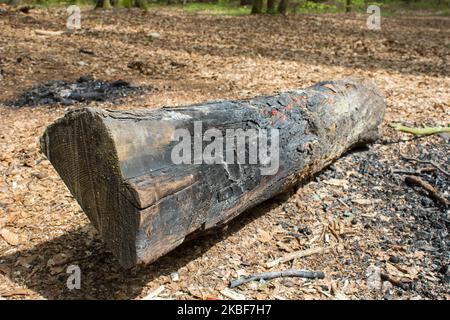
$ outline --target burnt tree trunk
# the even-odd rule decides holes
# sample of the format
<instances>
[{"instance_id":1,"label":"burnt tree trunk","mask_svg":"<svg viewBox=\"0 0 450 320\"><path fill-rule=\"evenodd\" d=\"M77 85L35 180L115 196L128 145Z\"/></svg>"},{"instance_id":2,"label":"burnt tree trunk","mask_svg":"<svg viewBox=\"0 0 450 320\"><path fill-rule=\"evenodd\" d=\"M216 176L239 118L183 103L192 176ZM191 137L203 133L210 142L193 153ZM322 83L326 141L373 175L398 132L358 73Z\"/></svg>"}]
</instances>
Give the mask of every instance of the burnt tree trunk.
<instances>
[{"instance_id":1,"label":"burnt tree trunk","mask_svg":"<svg viewBox=\"0 0 450 320\"><path fill-rule=\"evenodd\" d=\"M142 263L149 263L181 244L189 234L222 225L246 210L294 186L322 169L353 146L371 142L378 138L385 107L384 98L372 84L348 80L322 82L306 89L290 91L273 96L254 98L250 100L224 101L155 110L110 111L88 108L71 111L47 128L41 140L41 148L121 264L127 268ZM239 153L248 161L253 151L253 144L246 143L243 152L236 149L234 142L245 136L252 129L262 133L265 129L271 132L269 149L279 140L279 159L277 169L268 174L263 172L270 164L234 161ZM185 164L174 164L173 151L180 144L176 132L183 132L194 141L191 158L191 143L183 152L187 160ZM202 148L206 151L211 140L223 145L223 153L232 158L218 157L215 165L202 162ZM237 130L230 143L217 139L232 129ZM216 128L215 140L203 138L201 134ZM271 140L276 132L280 133L278 140Z\"/></svg>"}]
</instances>

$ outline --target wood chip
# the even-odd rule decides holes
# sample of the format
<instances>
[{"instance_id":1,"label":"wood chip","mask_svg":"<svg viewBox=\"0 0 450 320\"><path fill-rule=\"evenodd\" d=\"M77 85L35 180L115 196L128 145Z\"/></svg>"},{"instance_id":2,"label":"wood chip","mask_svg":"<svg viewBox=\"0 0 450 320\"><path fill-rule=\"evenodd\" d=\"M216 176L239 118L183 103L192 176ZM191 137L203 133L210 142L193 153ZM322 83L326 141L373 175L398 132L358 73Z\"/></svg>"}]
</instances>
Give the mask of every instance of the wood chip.
<instances>
[{"instance_id":1,"label":"wood chip","mask_svg":"<svg viewBox=\"0 0 450 320\"><path fill-rule=\"evenodd\" d=\"M63 31L57 31L41 30L34 30L35 34L39 35L50 36L56 36L61 35L65 32Z\"/></svg>"},{"instance_id":2,"label":"wood chip","mask_svg":"<svg viewBox=\"0 0 450 320\"><path fill-rule=\"evenodd\" d=\"M351 201L354 203L362 205L368 205L372 204L372 200L370 199L352 199Z\"/></svg>"},{"instance_id":3,"label":"wood chip","mask_svg":"<svg viewBox=\"0 0 450 320\"><path fill-rule=\"evenodd\" d=\"M258 229L258 238L261 242L265 243L269 243L272 239L272 235L268 232L264 230L260 229Z\"/></svg>"},{"instance_id":4,"label":"wood chip","mask_svg":"<svg viewBox=\"0 0 450 320\"><path fill-rule=\"evenodd\" d=\"M349 188L348 187L348 181L344 179L337 179L331 178L333 179L324 180L323 183L329 185L333 186L342 187L345 189Z\"/></svg>"},{"instance_id":5,"label":"wood chip","mask_svg":"<svg viewBox=\"0 0 450 320\"><path fill-rule=\"evenodd\" d=\"M15 233L12 232L7 229L2 229L1 231L0 229L0 234L2 237L7 243L11 245L16 246L18 245L20 241L19 236Z\"/></svg>"},{"instance_id":6,"label":"wood chip","mask_svg":"<svg viewBox=\"0 0 450 320\"><path fill-rule=\"evenodd\" d=\"M224 296L232 300L246 300L246 299L245 295L239 293L231 289L227 288L224 289L219 292Z\"/></svg>"},{"instance_id":7,"label":"wood chip","mask_svg":"<svg viewBox=\"0 0 450 320\"><path fill-rule=\"evenodd\" d=\"M20 289L15 289L3 292L0 292L0 296L5 297L19 296L23 296L30 295L30 293L28 290L19 288Z\"/></svg>"},{"instance_id":8,"label":"wood chip","mask_svg":"<svg viewBox=\"0 0 450 320\"><path fill-rule=\"evenodd\" d=\"M267 268L271 268L281 263L284 263L292 260L298 258L306 257L315 254L319 254L328 253L331 249L335 247L335 245L328 247L317 247L299 251L296 251L288 254L283 257L277 259L270 262L266 263Z\"/></svg>"},{"instance_id":9,"label":"wood chip","mask_svg":"<svg viewBox=\"0 0 450 320\"><path fill-rule=\"evenodd\" d=\"M165 288L162 284L161 286L157 288L157 289L153 291L143 298L140 300L158 300L158 296L165 290Z\"/></svg>"}]
</instances>

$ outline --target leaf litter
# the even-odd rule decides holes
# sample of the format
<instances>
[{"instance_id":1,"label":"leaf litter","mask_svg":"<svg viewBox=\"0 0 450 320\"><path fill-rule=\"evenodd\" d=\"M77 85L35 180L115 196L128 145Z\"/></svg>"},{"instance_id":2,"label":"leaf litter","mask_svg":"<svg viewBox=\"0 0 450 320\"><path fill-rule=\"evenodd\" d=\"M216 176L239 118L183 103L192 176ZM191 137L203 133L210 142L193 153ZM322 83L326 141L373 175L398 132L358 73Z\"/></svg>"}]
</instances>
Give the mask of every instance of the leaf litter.
<instances>
[{"instance_id":1,"label":"leaf litter","mask_svg":"<svg viewBox=\"0 0 450 320\"><path fill-rule=\"evenodd\" d=\"M285 17L260 16L231 17L188 14L169 9L142 11L132 10L82 11L83 29L79 32L55 34L50 37L35 34L35 30L61 31L65 25L65 8L33 9L27 14L5 10L0 21L0 82L2 87L0 112L0 297L8 299L141 299L163 285L164 291L155 297L182 299L215 299L244 297L250 299L449 299L449 210L434 202L422 189L406 184L402 171L413 172L449 199L449 178L442 171L429 169L425 163L406 161L402 155L434 163L449 172L449 136L444 134L415 138L393 130L388 123L399 122L411 127L447 125L450 114L450 46L450 20L445 17L385 17L380 32L365 29L366 15L292 15ZM111 84L119 80L153 89L136 95L126 95L115 101L96 99L74 103L68 108L77 108L81 105L115 109L148 108L201 102L211 100L244 98L307 86L322 80L357 76L373 79L385 93L388 105L382 139L371 146L349 152L321 173L284 197L270 200L234 220L224 229L188 242L151 265L125 271L121 269L47 160L39 153L38 140L46 126L64 114L64 108L56 108L36 94L39 108L9 108L6 102L17 100L27 88L48 88L55 85L63 87L76 83L84 74ZM278 271L286 268L323 271L324 279L283 278L262 282L252 281L232 290L228 288L230 281L243 275ZM66 268L71 264L79 265L83 273L81 290L68 290ZM266 265L291 253L308 251L315 248L328 248L318 253L286 260L273 267ZM150 42L150 31L162 35Z\"/></svg>"}]
</instances>

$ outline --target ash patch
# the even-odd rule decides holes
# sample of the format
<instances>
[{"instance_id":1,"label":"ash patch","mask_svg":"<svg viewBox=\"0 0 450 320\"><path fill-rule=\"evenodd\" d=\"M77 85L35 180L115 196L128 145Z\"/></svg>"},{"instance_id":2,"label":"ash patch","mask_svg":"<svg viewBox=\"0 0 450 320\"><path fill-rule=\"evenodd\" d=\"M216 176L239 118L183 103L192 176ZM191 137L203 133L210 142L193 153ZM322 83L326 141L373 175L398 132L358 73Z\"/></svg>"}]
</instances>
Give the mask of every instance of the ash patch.
<instances>
[{"instance_id":1,"label":"ash patch","mask_svg":"<svg viewBox=\"0 0 450 320\"><path fill-rule=\"evenodd\" d=\"M405 291L433 299L442 298L446 294L450 280L449 263L450 241L449 233L450 227L450 209L435 202L422 188L408 185L405 180L406 175L413 175L432 185L443 197L450 200L450 180L449 175L426 163L432 162L438 164L444 171L449 172L449 163L450 145L436 136L413 141L402 146L391 146L376 145L368 149L349 153L331 167L339 170L327 170L321 175L321 179L346 179L349 186L348 197L342 199L355 215L357 220L366 228L379 231L378 243L373 243L373 252L386 252L401 251L391 259L397 263L417 268L418 276L407 283L400 283L401 288L396 287L398 297ZM373 207L367 206L356 208L351 198L358 195L373 200ZM366 263L372 263L384 265L374 254ZM372 211L376 213L373 217L364 214ZM420 161L408 161L405 156L419 160ZM385 152L390 153L386 159ZM347 175L351 171L355 173Z\"/></svg>"},{"instance_id":2,"label":"ash patch","mask_svg":"<svg viewBox=\"0 0 450 320\"><path fill-rule=\"evenodd\" d=\"M86 75L81 77L75 82L70 82L62 80L52 80L45 84L36 86L24 92L15 100L7 104L14 107L34 107L42 105L62 105L66 106L81 103L88 103L94 101L98 101L102 102L118 100L131 95L141 94L150 88L141 87L133 85L123 80L119 80L111 82L99 80L95 80L91 75Z\"/></svg>"}]
</instances>

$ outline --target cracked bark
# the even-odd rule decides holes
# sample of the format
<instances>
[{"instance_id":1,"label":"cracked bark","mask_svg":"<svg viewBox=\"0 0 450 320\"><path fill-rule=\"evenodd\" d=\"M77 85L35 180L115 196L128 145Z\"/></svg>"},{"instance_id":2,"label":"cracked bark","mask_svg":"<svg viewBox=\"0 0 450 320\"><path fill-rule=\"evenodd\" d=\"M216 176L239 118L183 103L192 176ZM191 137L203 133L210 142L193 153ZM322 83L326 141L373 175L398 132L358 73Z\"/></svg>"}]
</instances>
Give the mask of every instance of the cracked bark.
<instances>
[{"instance_id":1,"label":"cracked bark","mask_svg":"<svg viewBox=\"0 0 450 320\"><path fill-rule=\"evenodd\" d=\"M180 107L150 110L113 111L88 108L71 111L47 128L41 140L41 148L122 266L129 268L141 263L150 263L182 243L186 237L195 231L201 231L222 225L246 210L286 190L319 171L352 147L377 140L385 108L384 98L372 83L350 80L322 82L306 89L293 90L273 96L257 97L249 100L223 101ZM194 137L194 121L202 121L203 132L214 127L224 133L228 129L279 129L279 168L275 175L261 175L261 164L174 164L171 159L171 151L178 142L172 140L175 129L185 129ZM245 152L248 160L248 143Z\"/></svg>"}]
</instances>

